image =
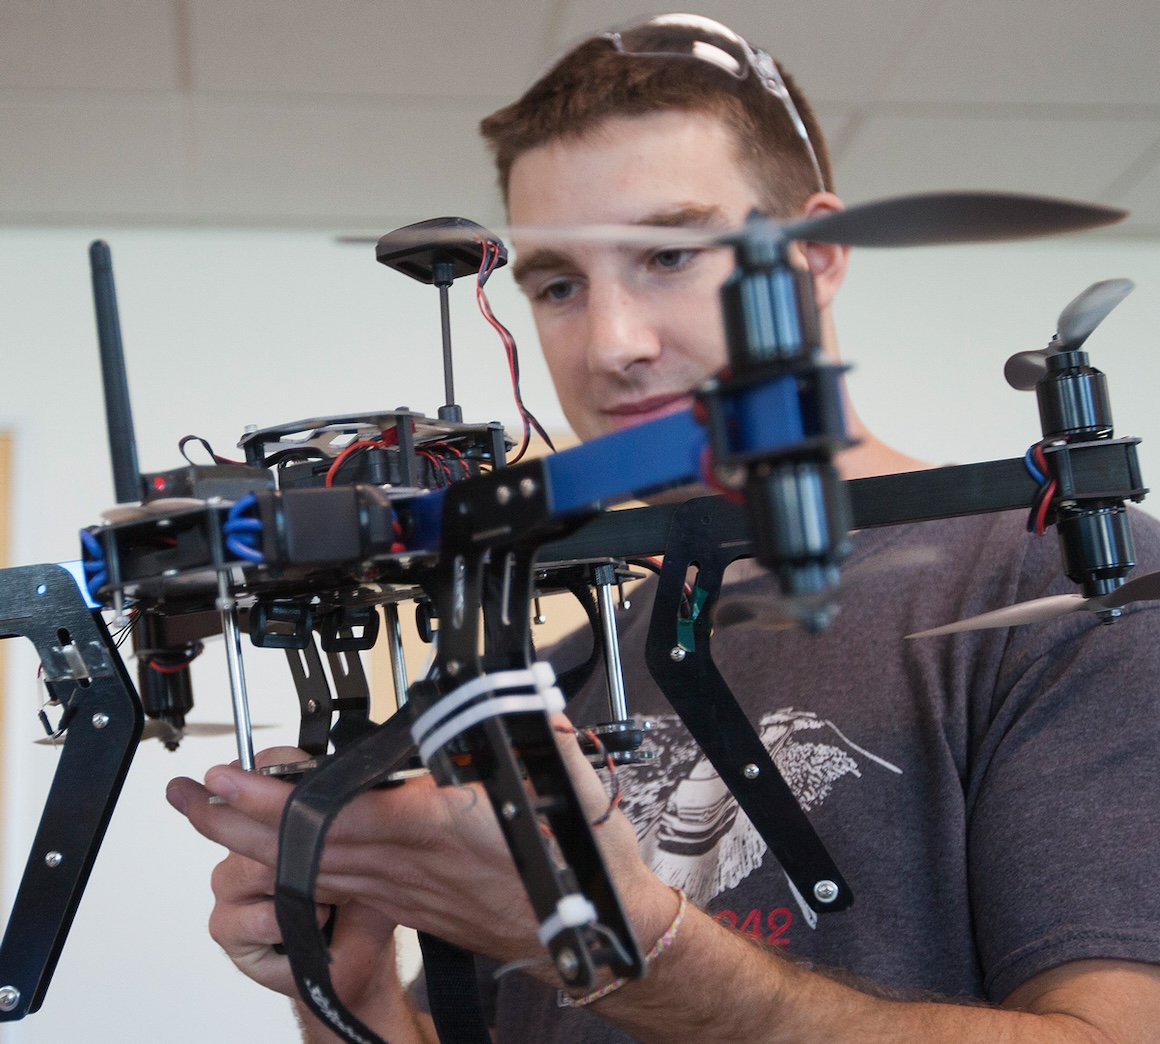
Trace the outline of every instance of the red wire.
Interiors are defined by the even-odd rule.
[[[728,487],[721,483],[717,477],[711,465],[711,450],[707,445],[702,451],[700,461],[701,477],[708,486],[722,495],[724,499],[731,503],[738,504],[745,504],[744,493],[740,490]]]
[[[477,278],[476,295],[477,303],[483,316],[496,331],[503,345],[507,359],[514,398],[523,423],[523,436],[519,450],[510,463],[517,463],[526,452],[530,441],[530,424],[526,411],[520,400],[514,357],[514,344],[510,334],[494,316],[483,288],[486,279],[498,264],[499,246],[493,243],[485,243],[480,269]]]
[[[1045,534],[1046,530],[1046,517],[1048,509],[1053,498],[1057,487],[1056,481],[1053,478],[1048,485],[1041,499],[1035,518],[1035,530],[1037,534],[1041,536]]]
[[[1047,484],[1043,492],[1035,514],[1035,532],[1042,537],[1046,532],[1046,515],[1057,488],[1057,483],[1055,479],[1051,479]],[[1034,453],[1035,460],[1042,474],[1046,475],[1048,471],[1045,455],[1042,444],[1037,444]]]
[[[353,442],[341,451],[335,458],[327,472],[325,483],[326,487],[331,487],[335,476],[342,463],[350,457],[353,453],[366,448],[381,447],[388,445],[381,439],[376,440],[365,440]]]
[[[334,479],[342,463],[356,451],[366,448],[385,448],[399,444],[397,428],[390,428],[380,433],[379,439],[357,441],[347,446],[336,456],[327,472],[325,483],[325,487],[331,487]],[[415,426],[412,421],[412,432]]]
[[[444,442],[427,443],[427,448],[436,448],[445,449],[456,457],[463,470],[463,477],[467,478],[471,476],[469,465],[465,456],[458,448],[451,444]]]

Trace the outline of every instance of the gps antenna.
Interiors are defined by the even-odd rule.
[[[106,242],[98,240],[92,243],[89,250],[109,442],[116,499],[116,503],[133,503],[142,500],[142,489],[113,276],[110,248]]]
[[[455,403],[450,325],[449,289],[456,278],[481,274],[488,247],[496,250],[492,266],[493,270],[507,263],[507,251],[501,241],[485,228],[467,219],[456,217],[445,217],[432,219],[397,229],[380,238],[375,249],[378,261],[421,282],[435,285],[439,289],[446,404],[437,410],[440,420],[462,423],[462,408]]]

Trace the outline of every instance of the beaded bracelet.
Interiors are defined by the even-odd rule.
[[[644,957],[644,963],[646,967],[672,946],[684,920],[688,905],[688,898],[683,889],[673,887],[673,892],[677,895],[679,902],[677,911],[670,925]],[[563,991],[558,991],[558,1003],[560,1007],[584,1007],[602,999],[623,986],[630,980],[625,977],[618,977],[605,985],[579,998],[574,998]]]

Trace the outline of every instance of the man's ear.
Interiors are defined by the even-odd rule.
[[[804,241],[795,244],[794,251],[813,274],[816,300],[819,309],[824,310],[831,305],[844,279],[848,261],[849,247],[817,242]],[[842,201],[832,193],[815,193],[807,202],[800,215],[804,218],[819,216],[845,209]]]

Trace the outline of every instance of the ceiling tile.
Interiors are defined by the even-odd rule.
[[[177,86],[176,36],[173,5],[155,0],[33,0],[0,0],[0,88],[168,90]]]
[[[371,0],[333,0],[327,3],[287,3],[282,0],[190,0],[193,82],[196,89],[214,91],[265,91],[420,96],[514,95],[534,71],[535,61],[527,55],[538,51],[547,32],[550,6],[494,0],[425,0],[421,3]]]
[[[959,188],[1009,190],[1099,200],[1118,175],[1150,146],[1160,131],[1160,122],[1125,120],[1056,120],[908,117],[895,114],[868,117],[843,157],[835,179],[847,202],[911,192]]]
[[[292,223],[371,223],[372,230],[386,231],[392,225],[444,214],[458,214],[485,222],[496,222],[501,211],[490,162],[476,131],[479,115],[491,106],[477,102],[402,101],[387,105],[252,103],[202,99],[194,105],[198,162],[193,174],[197,211],[214,221],[232,218],[264,222],[283,218]]]
[[[53,222],[91,217],[172,215],[184,213],[186,205],[175,101],[171,97],[142,95],[126,98],[73,96],[56,93],[43,97],[22,94],[18,98],[9,93],[0,98],[0,185],[0,215],[9,220],[41,218]]]
[[[1157,48],[1160,43],[1160,5],[1153,0],[1112,0],[1100,4],[1084,0],[1054,0],[1049,4],[1012,0],[974,0],[970,3],[944,3],[938,17],[900,65],[897,78],[881,97],[891,100],[1065,104],[1160,104],[1160,76],[1156,75]]]

